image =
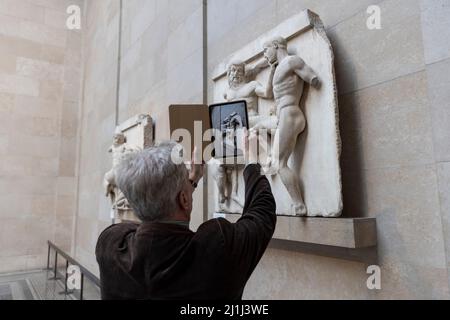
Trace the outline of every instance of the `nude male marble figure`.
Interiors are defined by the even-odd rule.
[[[320,88],[320,82],[318,77],[310,67],[298,56],[288,54],[287,49],[287,40],[281,37],[276,37],[264,44],[264,55],[271,66],[277,66],[273,78],[273,92],[277,110],[276,111],[278,123],[274,141],[280,143],[273,143],[270,162],[270,174],[274,174],[278,173],[290,196],[293,202],[292,210],[295,215],[304,216],[308,213],[301,193],[299,177],[288,165],[288,161],[296,145],[298,139],[306,127],[306,119],[300,107],[300,101],[303,93],[305,81],[315,88]]]
[[[209,163],[210,167],[214,166],[215,168],[213,175],[217,185],[219,193],[219,209],[225,212],[227,211],[226,204],[227,201],[230,200],[234,201],[239,207],[243,208],[244,206],[243,202],[239,199],[238,192],[238,165],[225,165],[217,163],[217,160],[211,160]],[[233,173],[236,175],[233,178]]]

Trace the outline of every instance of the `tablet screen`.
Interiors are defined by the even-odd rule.
[[[215,131],[215,138],[214,143],[215,157],[219,159],[243,156],[242,135],[244,132],[244,128],[248,128],[248,118],[246,104],[245,100],[227,103],[215,104],[209,107],[211,126]]]

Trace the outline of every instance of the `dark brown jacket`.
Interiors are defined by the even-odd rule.
[[[140,225],[129,223],[116,224],[106,229],[99,237],[96,249],[96,255],[100,270],[102,299],[241,299],[245,285],[263,254],[274,232],[276,221],[276,207],[269,182],[265,176],[260,175],[260,165],[248,165],[244,172],[245,186],[245,205],[242,217],[234,224],[224,219],[212,219],[202,224],[195,233],[183,226],[163,223],[147,222]]]

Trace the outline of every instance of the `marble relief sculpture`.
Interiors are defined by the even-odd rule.
[[[113,139],[113,145],[109,148],[108,152],[112,154],[112,168],[104,175],[103,184],[105,190],[106,196],[110,198],[111,204],[111,218],[117,222],[126,221],[138,221],[132,209],[124,195],[116,184],[116,169],[124,157],[131,153],[139,151],[149,147],[153,144],[153,122],[150,116],[146,115],[138,115],[117,126]]]
[[[287,54],[287,40],[281,37],[275,37],[264,45],[264,53],[265,63],[259,63],[254,70],[260,70],[267,66],[271,66],[266,86],[261,85],[258,81],[246,82],[245,63],[233,61],[227,69],[229,87],[224,97],[227,101],[246,100],[251,130],[268,129],[276,128],[274,140],[278,143],[272,143],[269,161],[265,170],[268,174],[279,175],[289,194],[293,203],[291,211],[294,215],[304,216],[307,212],[300,188],[300,182],[297,176],[288,165],[288,161],[295,147],[298,137],[304,130],[306,126],[306,119],[299,105],[303,93],[304,81],[317,88],[320,82],[313,70],[298,56]],[[274,98],[275,103],[268,116],[258,115],[258,97],[266,99]],[[230,179],[221,178],[216,180],[220,191],[219,203],[224,203],[226,198],[223,193],[227,188],[223,183],[228,183]],[[233,170],[230,168],[219,170],[219,177],[227,176],[224,171]],[[222,128],[223,135],[227,132],[226,128]],[[284,141],[280,145],[279,141]]]
[[[233,54],[217,67],[214,73],[214,102],[241,100],[247,100],[250,129],[258,132],[262,129],[272,130],[270,135],[263,166],[263,173],[269,176],[277,204],[277,215],[338,217],[342,211],[342,188],[339,161],[341,150],[337,96],[333,51],[320,18],[313,12],[306,10],[280,24]],[[218,201],[223,204],[222,190],[227,189],[220,183],[229,183],[227,179],[217,179]],[[219,212],[230,213],[241,213],[238,207],[220,205]],[[243,202],[244,194],[240,189],[235,195]],[[237,181],[242,181],[242,168],[238,168]],[[217,208],[212,207],[212,211],[218,213]]]
[[[265,86],[259,82],[252,79],[262,70],[268,66],[267,60],[263,59],[254,67],[248,70],[244,62],[236,60],[230,63],[227,68],[228,87],[223,95],[224,99],[229,102],[244,100],[247,102],[247,109],[249,120],[249,126],[252,127],[259,122],[266,118],[258,114],[258,98],[270,99],[273,95],[272,90],[272,81],[274,69]],[[219,192],[219,206],[222,210],[226,209],[224,205],[227,201],[232,200],[240,207],[243,208],[243,201],[239,200],[238,189],[239,180],[237,175],[239,166],[235,164],[229,164],[217,163],[214,176]],[[240,121],[235,117],[231,117],[228,122],[222,124],[223,137],[225,144],[229,141],[236,139],[236,137],[229,137],[229,133],[233,134],[236,132],[235,127],[242,127],[242,118]],[[234,140],[232,145],[230,145],[230,150],[234,150],[236,142]]]
[[[113,140],[113,144],[108,151],[108,152],[112,153],[112,169],[105,174],[104,179],[104,185],[107,197],[109,197],[111,201],[112,209],[116,214],[117,216],[121,216],[123,212],[133,211],[124,195],[116,185],[116,169],[120,162],[126,155],[140,150],[137,146],[133,146],[128,144],[125,136],[119,129],[115,134]]]

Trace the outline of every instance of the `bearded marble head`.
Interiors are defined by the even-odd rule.
[[[236,87],[245,82],[245,63],[239,60],[234,60],[228,65],[227,70],[228,81],[229,85],[231,88]]]

